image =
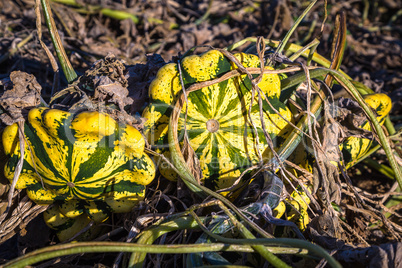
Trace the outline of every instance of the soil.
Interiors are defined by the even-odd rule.
[[[281,40],[310,2],[292,0],[272,1],[202,0],[198,1],[178,0],[148,1],[126,0],[76,0],[77,5],[67,5],[61,0],[52,0],[50,2],[61,39],[71,63],[79,76],[84,75],[93,64],[111,54],[132,68],[133,73],[139,74],[140,70],[148,70],[139,77],[129,76],[128,80],[119,83],[136,84],[132,114],[138,112],[147,100],[147,87],[152,76],[162,64],[173,60],[195,46],[208,46],[224,48],[247,37],[258,36]],[[318,2],[290,38],[290,42],[304,46],[316,38],[320,41],[318,52],[327,58],[331,57],[332,32],[334,28],[336,13],[345,12],[347,23],[347,44],[341,68],[353,79],[361,82],[375,91],[387,93],[393,101],[391,120],[398,131],[402,126],[402,1],[395,0],[377,1],[350,0],[344,1],[327,0]],[[55,83],[54,71],[48,56],[39,41],[34,4],[35,0],[0,0],[0,80],[7,78],[15,71],[25,72],[34,76],[42,89],[42,98],[48,102],[53,92],[68,87],[67,79],[61,71],[59,83]],[[25,228],[17,230],[17,234],[0,245],[0,263],[32,250],[56,243],[55,236],[45,225],[39,216]],[[362,240],[355,237],[360,236],[372,246],[399,241],[389,232],[384,232],[374,226],[377,219],[349,209],[345,214],[346,220],[354,230],[341,239],[348,245],[359,245]],[[384,195],[388,193],[395,181],[365,163],[356,166],[348,171],[353,184],[361,192],[366,192],[372,195]],[[64,267],[72,267],[78,263],[84,267],[100,267],[113,265],[106,256],[101,259],[79,257],[63,258]],[[106,15],[107,9],[126,11],[134,16],[123,21]],[[41,25],[43,42],[55,56],[49,33],[42,16]],[[341,248],[328,239],[324,241],[312,235],[312,240],[329,249]],[[127,105],[126,92],[113,95],[117,106]],[[133,218],[124,219],[118,218],[119,223],[127,229]],[[139,129],[142,122],[122,115]],[[348,194],[342,193],[342,202],[351,204]],[[384,163],[385,156],[381,152],[376,155],[379,162]],[[30,236],[29,232],[41,232],[42,237]],[[342,264],[349,266],[359,262],[351,260]],[[401,206],[395,206],[393,213],[402,212]],[[393,220],[400,224],[402,220],[395,214]],[[396,145],[395,151],[402,153],[400,145]],[[6,195],[1,187],[0,192],[4,201]],[[162,184],[172,187],[171,183],[161,180]],[[53,267],[50,261],[41,267]],[[375,264],[360,262],[365,267]],[[150,188],[158,189],[156,183]],[[171,266],[176,264],[172,258]]]

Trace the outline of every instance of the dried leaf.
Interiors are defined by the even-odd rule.
[[[23,113],[31,108],[39,105],[40,103],[41,86],[39,84],[36,80],[35,76],[19,71],[15,71],[10,74],[10,80],[6,79],[0,82],[0,86],[3,86],[4,92],[0,98],[0,105],[5,112],[6,113],[1,114],[0,118],[5,124],[9,125],[13,124],[17,120],[23,118]]]
[[[188,140],[188,136],[184,137],[184,138],[182,150],[183,155],[185,159],[187,165],[198,182],[199,184],[203,176],[202,173],[199,160],[195,152],[191,146]]]
[[[125,106],[133,103],[133,100],[130,98],[128,98],[128,92],[127,88],[122,86],[119,82],[114,82],[107,76],[96,76],[94,80],[95,87],[95,91],[93,95],[93,99],[100,102],[113,103],[117,105],[122,112]]]
[[[351,136],[356,137],[369,139],[373,139],[373,133],[364,129],[360,127],[367,121],[367,117],[365,116],[363,111],[359,104],[353,100],[346,98],[339,98],[337,106],[332,106],[335,115],[334,118],[339,123],[342,128],[343,132],[341,139],[341,141],[346,138]]]

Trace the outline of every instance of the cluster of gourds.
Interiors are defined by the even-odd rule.
[[[79,230],[91,221],[101,222],[107,219],[111,213],[129,212],[144,196],[145,188],[155,177],[154,163],[144,152],[145,141],[140,132],[131,126],[118,123],[107,114],[86,111],[75,114],[55,109],[35,108],[29,112],[24,129],[26,148],[23,168],[15,188],[21,189],[26,188],[29,197],[38,204],[54,204],[45,214],[45,220],[50,227],[57,230],[60,240],[65,240],[72,236],[72,230]],[[288,124],[295,119],[288,107],[280,101],[281,83],[278,74],[264,74],[258,85],[262,92],[260,109],[258,94],[253,91],[251,78],[245,74],[230,78],[189,93],[180,115],[177,134],[182,139],[186,131],[189,143],[198,157],[204,185],[213,190],[230,188],[248,167],[271,158],[272,153],[264,133],[268,134],[277,149],[293,128]],[[149,88],[150,102],[142,114],[147,119],[144,134],[152,146],[169,158],[168,139],[167,135],[169,120],[175,103],[183,88],[218,78],[239,67],[218,50],[210,50],[200,55],[194,55],[183,58],[179,64],[169,63],[161,68]],[[10,157],[5,169],[5,176],[12,181],[20,154],[17,123],[6,128],[3,133],[4,152]],[[371,141],[350,137],[340,147],[349,163],[367,151]],[[294,209],[307,216],[297,217],[295,211],[288,212],[288,219],[294,218],[302,230],[308,222],[306,194],[302,199],[299,194],[293,193],[289,201]],[[392,102],[384,93],[365,96],[366,102],[377,111],[380,121],[389,113]],[[256,55],[240,53],[233,55],[243,67],[260,68],[260,60]],[[171,180],[175,180],[177,175],[172,168],[155,156],[156,162],[162,175]],[[284,203],[279,204],[277,217],[282,217]],[[370,125],[367,121],[362,127],[370,131]],[[307,167],[310,163],[300,161],[300,165]]]

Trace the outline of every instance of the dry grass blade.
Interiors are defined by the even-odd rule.
[[[332,45],[332,56],[331,63],[329,68],[332,69],[339,70],[339,69],[341,65],[344,53],[346,41],[346,36],[347,32],[346,27],[346,19],[345,14],[342,12],[336,16],[334,34],[334,41]],[[328,75],[325,79],[325,83],[326,83],[328,87],[331,87],[333,79],[332,76]]]

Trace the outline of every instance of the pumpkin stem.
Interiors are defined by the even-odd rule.
[[[67,182],[67,186],[71,188],[74,188],[75,186],[76,185],[72,182]]]
[[[209,119],[206,123],[206,127],[209,132],[214,133],[219,130],[220,124],[219,126],[219,122],[215,119]]]

